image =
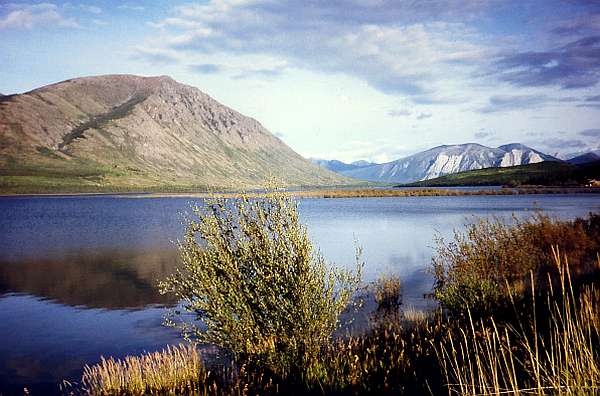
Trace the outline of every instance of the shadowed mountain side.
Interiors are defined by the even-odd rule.
[[[174,299],[158,294],[157,282],[173,272],[178,259],[177,250],[136,251],[106,250],[104,251],[77,251],[38,260],[30,259],[17,262],[0,262],[0,294],[9,293],[24,293],[56,301],[61,304],[72,306],[82,306],[87,308],[124,309],[142,308],[150,304],[169,305],[174,303]]]
[[[274,177],[284,185],[295,186],[348,184],[349,179],[323,169],[300,156],[255,120],[224,106],[196,88],[178,83],[169,77],[143,77],[128,75],[110,75],[72,79],[47,86],[26,93],[4,97],[0,101],[0,192],[41,192],[163,189],[170,190],[221,188],[232,189],[263,187],[268,177]]]
[[[600,156],[595,153],[591,152],[584,154],[571,158],[566,161],[567,162],[574,165],[580,165],[595,162],[600,161]]]

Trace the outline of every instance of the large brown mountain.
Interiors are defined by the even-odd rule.
[[[168,77],[142,77],[130,75],[108,75],[73,79],[39,88],[27,93],[0,97],[0,191],[9,192],[153,190],[179,190],[213,188],[235,189],[261,187],[270,176],[286,185],[329,185],[347,183],[347,179],[319,167],[297,154],[255,120],[226,107],[194,87],[181,84]]]

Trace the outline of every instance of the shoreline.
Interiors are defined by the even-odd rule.
[[[483,186],[461,186],[465,188],[471,188],[471,190],[462,190],[458,187],[448,188],[430,187],[403,189],[405,188],[387,188],[327,189],[289,190],[285,192],[288,194],[300,198],[371,198],[394,197],[443,196],[479,196],[522,195],[565,194],[600,194],[600,187],[532,187],[487,189]],[[141,198],[212,198],[238,198],[244,195],[257,198],[264,196],[265,192],[208,192],[204,191],[194,192],[81,192],[47,193],[0,194],[0,198],[65,198],[90,197]]]

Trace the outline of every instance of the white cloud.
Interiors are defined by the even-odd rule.
[[[0,29],[31,29],[36,26],[54,26],[72,28],[77,28],[81,27],[76,20],[64,16],[56,5],[51,3],[41,3],[33,5],[21,4],[11,4],[7,15],[0,17]]]
[[[135,60],[140,60],[150,64],[159,65],[175,64],[180,62],[179,56],[173,51],[167,49],[151,47],[136,47],[133,51],[131,58]]]
[[[107,26],[110,24],[104,20],[98,19],[93,19],[92,22],[94,25],[101,26]]]
[[[100,14],[104,11],[99,7],[95,5],[83,4],[67,2],[62,4],[63,9],[76,10],[80,10],[88,13],[95,14]]]
[[[481,43],[473,30],[462,21],[470,13],[476,12],[487,3],[481,1],[443,2],[434,0],[421,3],[384,0],[367,3],[292,1],[283,4],[264,0],[256,1],[220,0],[200,5],[196,4],[174,7],[172,16],[152,24],[168,32],[167,45],[171,48],[190,53],[215,54],[261,54],[281,57],[297,67],[334,73],[343,73],[360,79],[382,92],[395,95],[405,95],[421,103],[434,104],[455,102],[459,100],[451,89],[457,85],[467,85],[474,67],[496,50]]]

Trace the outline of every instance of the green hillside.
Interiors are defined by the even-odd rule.
[[[443,176],[438,178],[407,184],[402,186],[436,187],[447,186],[479,186],[502,185],[514,186],[527,185],[561,186],[574,185],[584,185],[591,179],[600,179],[600,161],[581,165],[573,165],[562,162],[546,161],[539,163],[499,168],[489,168],[462,172]]]

